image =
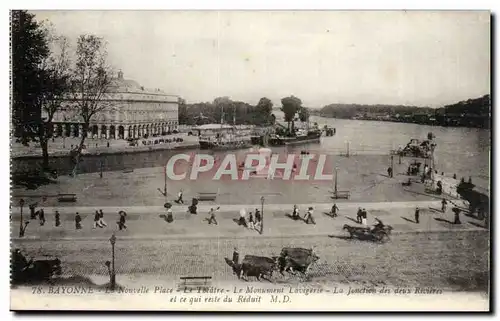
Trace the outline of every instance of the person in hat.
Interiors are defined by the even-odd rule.
[[[366,226],[367,226],[367,213],[366,209],[363,208],[362,212],[361,223]]]
[[[44,210],[42,209],[40,209],[39,214],[39,220],[40,226],[43,226],[45,223],[46,222],[44,214]]]
[[[75,227],[78,231],[78,229],[82,229],[81,221],[82,221],[80,214],[77,212],[76,211],[75,220]]]
[[[447,203],[446,199],[443,198],[441,202],[441,211],[444,213],[446,211],[446,207]]]
[[[338,215],[337,211],[339,210],[339,209],[335,203],[334,203],[331,210],[331,214],[333,217],[337,217]]]
[[[311,224],[309,223],[316,224],[314,219],[313,216],[313,207],[309,207],[304,218],[306,224]]]
[[[419,207],[416,207],[414,215],[415,221],[418,225],[419,223],[419,214],[420,210]]]
[[[91,228],[96,229],[97,227],[102,228],[102,226],[99,221],[100,219],[100,214],[97,210],[95,211],[93,227]]]
[[[55,214],[55,226],[58,227],[59,227],[61,223],[60,222],[60,215],[58,211],[56,209]]]
[[[218,225],[218,223],[216,219],[215,211],[212,207],[209,212],[208,224],[212,224],[212,223],[216,225]],[[219,208],[220,207],[216,208],[219,209]]]
[[[126,212],[122,211],[119,211],[119,221],[118,219],[117,224],[119,228],[119,230],[127,229],[126,222]]]
[[[292,213],[292,218],[294,219],[298,219],[300,215],[299,216],[299,211],[297,205],[294,205]]]
[[[105,221],[104,220],[104,214],[102,209],[100,209],[99,212],[99,222],[101,226],[102,227],[106,227],[107,225]]]
[[[243,208],[241,209],[239,215],[240,213],[239,222],[238,220],[239,224],[240,225],[241,225],[245,227],[248,227],[246,221],[246,210]]]
[[[357,212],[357,216],[356,219],[357,223],[362,223],[362,217],[363,215],[361,207],[359,207]]]

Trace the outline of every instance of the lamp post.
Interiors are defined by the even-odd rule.
[[[263,232],[264,226],[264,205],[265,199],[263,195],[261,198],[261,220],[262,218],[261,225],[260,234],[264,233]]]
[[[25,203],[24,199],[20,199],[19,203],[20,205],[20,224],[19,237],[23,237],[24,236],[23,223],[23,207]]]
[[[110,239],[110,241],[112,248],[112,254],[111,273],[111,286],[111,290],[114,290],[116,285],[115,263],[115,248],[116,238],[114,233],[113,233]]]

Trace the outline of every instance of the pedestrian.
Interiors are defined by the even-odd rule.
[[[215,211],[212,207],[209,212],[208,224],[212,224],[212,223],[216,225],[218,225],[218,223],[216,219],[215,212]]]
[[[259,223],[261,220],[262,219],[261,214],[259,210],[260,209],[255,209],[255,219],[256,223]]]
[[[357,212],[357,216],[356,219],[357,223],[362,223],[362,211],[361,207],[359,207]]]
[[[245,219],[246,215],[246,211],[243,207],[240,211],[239,224],[240,225],[245,226],[243,227],[248,227]]]
[[[44,210],[42,208],[39,213],[39,218],[40,226],[43,226],[45,223],[46,222],[44,214]]]
[[[416,207],[415,212],[415,221],[418,225],[419,223],[419,214],[420,210],[419,207]]]
[[[56,209],[55,214],[55,226],[58,227],[60,226],[60,215],[58,211]]]
[[[119,214],[119,220],[117,222],[119,229],[120,230],[127,229],[126,224],[126,213],[124,211],[120,211]]]
[[[169,223],[173,222],[174,218],[173,220],[173,212],[171,207],[170,206],[167,210],[166,217],[166,221]]]
[[[36,204],[31,204],[29,205],[30,213],[30,219],[36,219],[36,213],[35,208],[36,210]]]
[[[362,213],[362,224],[366,226],[367,226],[367,213],[366,209],[363,208]]]
[[[75,227],[78,231],[78,229],[82,229],[81,221],[82,221],[80,214],[77,212],[76,211],[75,220]]]
[[[237,248],[235,246],[233,253],[232,260],[234,265],[239,264],[239,253]]]
[[[457,173],[453,174],[453,179],[457,179],[457,175],[456,174]]]
[[[459,208],[455,207],[453,207],[452,211],[453,211],[455,215],[454,220],[454,224],[461,224],[460,217],[459,218],[461,210]]]
[[[331,214],[333,217],[337,217],[338,216],[337,211],[339,210],[336,204],[334,203],[331,210]]]
[[[316,224],[314,219],[313,216],[313,207],[309,207],[304,218],[306,224],[311,224],[309,223]]]
[[[100,214],[99,217],[99,222],[101,226],[102,227],[106,227],[107,225],[105,221],[104,220],[104,215],[102,209],[100,209],[99,214]]]
[[[249,212],[248,227],[250,229],[254,229],[254,219],[252,213],[253,212]]]
[[[111,147],[110,146],[109,140],[107,143],[107,148]]]
[[[97,210],[95,211],[93,227],[91,228],[96,229],[97,227],[102,228],[102,225],[100,223],[100,214]]]
[[[180,203],[184,204],[183,199],[183,190],[181,189],[178,194],[178,198],[176,202],[180,204]]]
[[[389,177],[392,178],[393,176],[393,171],[392,167],[388,167],[387,172]]]
[[[472,184],[472,180],[470,175],[469,177],[468,182],[468,184]]]
[[[441,211],[444,213],[446,211],[446,207],[447,203],[446,199],[443,198],[441,202]]]
[[[299,211],[297,205],[294,205],[292,213],[292,218],[294,219],[298,219],[299,217]]]

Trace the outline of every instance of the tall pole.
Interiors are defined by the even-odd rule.
[[[21,199],[19,203],[20,203],[20,224],[19,237],[23,237],[24,236],[23,225],[23,213],[24,199]]]
[[[166,198],[167,196],[167,165],[165,165],[164,168],[164,194]]]
[[[391,155],[391,177],[394,175],[392,174],[394,170],[394,157],[395,156]]]
[[[100,164],[100,178],[103,178],[103,162],[101,157]]]
[[[114,290],[116,285],[116,281],[115,264],[115,246],[116,238],[114,233],[113,233],[110,239],[110,241],[112,248],[112,258],[111,277],[111,289]]]
[[[338,188],[338,182],[337,178],[338,170],[339,169],[335,168],[334,186],[334,194],[335,198],[337,196]]]
[[[346,156],[349,157],[349,141],[347,141],[347,151]]]
[[[261,198],[261,219],[262,219],[261,223],[261,227],[260,234],[262,234],[264,229],[264,203],[265,199],[263,195]]]

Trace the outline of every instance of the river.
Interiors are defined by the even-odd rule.
[[[477,184],[481,187],[487,188],[489,184],[491,139],[491,130],[473,128],[441,127],[402,123],[324,118],[312,116],[310,122],[317,122],[320,126],[327,125],[336,128],[336,134],[332,137],[322,137],[321,144],[315,144],[281,147],[272,147],[274,152],[296,153],[305,150],[314,153],[338,154],[345,153],[349,148],[349,153],[353,155],[369,154],[374,155],[387,155],[391,150],[405,145],[413,138],[424,140],[429,132],[434,133],[437,146],[435,154],[435,163],[438,170],[447,174],[456,173],[458,177],[472,177]],[[183,151],[157,151],[151,152],[97,156],[85,156],[79,166],[78,173],[89,173],[99,171],[102,163],[103,170],[107,171],[164,166],[169,158],[174,154]],[[60,157],[51,159],[51,164],[62,174],[68,174],[72,167],[69,158]],[[32,166],[40,159],[17,159],[13,160],[13,170]],[[243,154],[247,150],[240,150],[236,153]]]

